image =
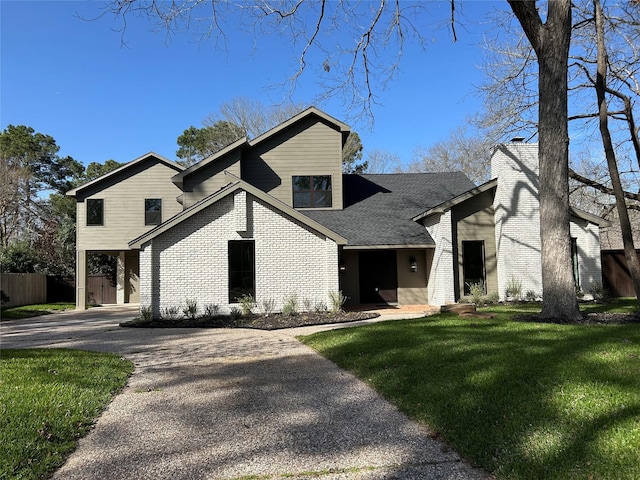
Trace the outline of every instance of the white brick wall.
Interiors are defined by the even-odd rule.
[[[512,278],[522,283],[522,295],[531,290],[542,296],[541,255],[538,166],[538,144],[512,143],[497,148],[492,160],[492,177],[499,179],[494,203],[495,215],[498,281],[500,298],[504,300],[506,287]],[[577,239],[579,259],[579,279],[582,289],[586,290],[592,283],[601,281],[600,243],[598,226],[573,217],[570,226],[571,236]]]
[[[583,292],[588,292],[591,285],[595,283],[602,284],[599,226],[577,219],[571,223],[570,227],[571,237],[577,239],[578,253],[578,266],[579,284]]]
[[[499,178],[494,203],[494,208],[498,285],[498,290],[501,300],[504,300],[507,286],[512,279],[520,283],[523,295],[528,291],[535,291],[539,296],[542,292],[541,273],[541,259],[540,218],[538,194],[538,144],[513,143],[497,147],[492,159],[492,178]]]
[[[454,290],[454,269],[452,235],[452,221],[451,212],[450,210],[437,217],[429,219],[425,225],[427,230],[435,242],[436,246],[429,275],[427,288],[428,298],[428,302],[433,305],[442,305],[455,301]]]
[[[336,243],[242,191],[224,198],[155,238],[143,247],[140,255],[141,287],[141,305],[152,305],[156,316],[168,307],[185,305],[185,298],[196,300],[200,309],[209,304],[218,304],[224,312],[232,308],[228,301],[228,240],[251,239],[255,240],[256,278],[256,300],[274,299],[279,310],[287,296],[296,294],[301,308],[304,300],[329,303],[328,292],[338,290],[338,247]],[[239,221],[234,206],[243,205],[246,195],[246,231],[238,232]]]

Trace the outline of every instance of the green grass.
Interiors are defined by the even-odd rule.
[[[635,298],[626,297],[624,298],[617,298],[606,304],[598,304],[589,302],[581,305],[581,310],[588,313],[602,312],[623,313],[633,313],[638,311],[638,304]]]
[[[34,317],[58,312],[75,308],[75,304],[67,302],[60,302],[56,303],[38,304],[14,307],[6,307],[1,309],[0,319],[4,320],[11,319],[20,319]]]
[[[449,314],[414,320],[384,322],[363,327],[323,332],[301,339],[334,362],[357,375],[415,420],[427,425],[471,462],[504,479],[639,479],[640,473],[640,325],[562,325],[511,321],[512,314],[540,311],[536,304],[482,309],[498,315],[492,320],[462,318]],[[616,312],[634,311],[633,301],[618,301],[613,307]],[[603,309],[598,306],[585,306],[584,309]]]
[[[132,363],[115,355],[77,350],[41,349],[9,350],[4,348],[0,353],[0,479],[44,479],[49,477],[75,448],[77,440],[89,431],[95,420],[116,393],[122,389],[133,369]]]

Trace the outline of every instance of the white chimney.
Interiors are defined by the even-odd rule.
[[[494,210],[499,294],[501,299],[505,299],[507,286],[513,281],[521,285],[522,296],[528,291],[533,291],[538,295],[542,295],[541,274],[541,247],[540,232],[538,144],[533,144],[515,141],[497,146],[494,151],[491,161],[492,178],[498,179],[494,203]]]

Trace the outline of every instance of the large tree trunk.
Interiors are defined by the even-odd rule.
[[[536,53],[539,66],[539,138],[541,245],[543,296],[542,318],[561,318],[567,321],[574,321],[581,318],[576,295],[571,256],[568,168],[568,58],[571,33],[571,0],[555,0],[548,3],[547,22],[543,23],[538,13],[535,0],[508,0],[511,7]]]
[[[599,114],[599,126],[603,142],[605,154],[614,192],[623,241],[625,256],[633,283],[638,304],[640,307],[640,267],[633,240],[633,235],[627,209],[623,187],[620,179],[615,152],[608,124],[608,107],[606,99],[607,79],[607,54],[604,35],[604,18],[601,5],[599,0],[594,0],[594,11],[596,24],[597,42],[597,65],[596,90]]]

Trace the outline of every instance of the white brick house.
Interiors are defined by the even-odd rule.
[[[429,289],[431,304],[442,304],[458,300],[477,277],[466,275],[465,249],[478,249],[482,263],[479,267],[483,274],[481,280],[486,286],[487,293],[497,292],[501,300],[505,300],[510,285],[518,285],[522,296],[531,291],[538,298],[542,296],[541,250],[537,144],[515,142],[496,146],[492,156],[492,180],[424,212],[413,219],[424,224],[434,239],[436,246],[430,277],[438,279],[438,283]],[[576,286],[584,290],[592,284],[601,282],[599,228],[609,222],[588,213],[572,208],[570,229]]]
[[[241,139],[188,169],[152,153],[68,193],[78,198],[78,308],[84,308],[90,295],[86,288],[86,257],[89,251],[110,252],[119,257],[119,302],[139,302],[156,316],[191,299],[201,307],[216,305],[224,312],[238,305],[238,296],[250,294],[258,303],[272,300],[278,310],[288,297],[295,296],[301,304],[330,303],[330,295],[341,290],[351,304],[441,304],[458,301],[475,282],[504,299],[509,282],[520,282],[522,290],[541,294],[539,208],[538,201],[537,144],[513,143],[496,146],[492,161],[492,180],[477,187],[461,172],[441,173],[370,175],[346,175],[342,173],[342,150],[350,127],[312,107],[255,139]],[[576,281],[583,289],[600,279],[599,226],[606,223],[602,219],[573,210],[571,229]]]
[[[162,225],[132,241],[130,246],[140,249],[140,272],[145,281],[141,282],[140,303],[152,307],[153,314],[157,316],[167,309],[184,304],[186,298],[196,300],[199,306],[216,305],[226,313],[237,303],[229,293],[229,252],[233,245],[245,243],[250,247],[255,265],[248,273],[254,276],[250,293],[258,303],[273,299],[276,309],[281,309],[285,299],[295,294],[300,304],[306,300],[312,305],[323,303],[327,305],[329,292],[339,292],[338,271],[338,246],[345,244],[346,240],[237,178],[236,181]],[[239,212],[252,212],[243,216]]]

